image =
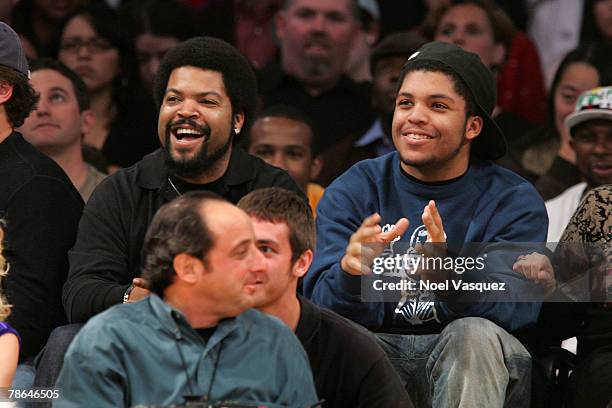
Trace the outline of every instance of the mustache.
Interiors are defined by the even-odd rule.
[[[202,133],[205,139],[209,138],[211,134],[211,128],[206,124],[200,124],[192,119],[187,118],[183,118],[168,123],[166,126],[166,134],[168,138],[173,128],[182,126],[187,125],[200,133]]]
[[[314,33],[306,39],[305,43],[305,47],[318,46],[319,46],[326,49],[331,49],[333,45],[331,41],[327,35],[318,33]]]

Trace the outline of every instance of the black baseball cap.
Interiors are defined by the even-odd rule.
[[[403,56],[406,58],[411,55],[427,42],[427,40],[419,34],[415,32],[396,32],[387,36],[378,43],[373,49],[370,55],[370,61],[371,69],[374,69],[378,60],[391,56]]]
[[[472,141],[472,150],[478,157],[489,160],[497,160],[505,155],[507,147],[503,133],[491,116],[496,105],[497,96],[495,79],[491,70],[484,65],[477,54],[466,51],[454,44],[442,42],[431,42],[424,45],[410,57],[404,66],[404,70],[409,69],[412,64],[423,61],[436,61],[444,65],[461,78],[471,93],[478,110],[475,114],[482,117],[484,122],[482,132]]]
[[[12,28],[4,22],[0,22],[0,64],[11,68],[29,78],[29,70],[27,60],[21,44],[21,41],[18,36]]]

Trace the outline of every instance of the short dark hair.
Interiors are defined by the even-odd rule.
[[[33,72],[46,69],[54,71],[67,78],[72,84],[77,101],[79,106],[79,110],[82,112],[90,108],[90,100],[88,91],[86,85],[78,74],[77,74],[60,61],[44,57],[30,62],[30,71]]]
[[[13,93],[11,98],[4,103],[7,117],[9,122],[14,129],[21,126],[25,120],[36,107],[39,96],[32,87],[27,77],[12,68],[0,64],[0,81],[5,81],[13,86]]]
[[[314,123],[310,117],[305,112],[298,108],[290,105],[282,104],[278,104],[267,107],[259,113],[258,113],[253,122],[254,123],[259,119],[271,117],[274,118],[284,118],[303,123],[308,126],[311,132],[311,136],[309,145],[312,153],[315,137],[314,128],[315,130]],[[248,144],[250,145],[250,139]]]
[[[466,117],[474,115],[479,115],[480,111],[475,99],[465,81],[451,69],[444,64],[438,61],[425,60],[421,61],[417,60],[412,61],[408,67],[405,66],[402,70],[398,82],[397,88],[399,93],[399,91],[406,76],[410,73],[415,71],[436,72],[442,73],[448,76],[453,81],[454,89],[465,101],[466,105]]]
[[[351,12],[354,18],[357,22],[361,24],[361,9],[358,4],[358,0],[351,0]],[[282,9],[286,10],[291,6],[294,1],[295,0],[285,0],[283,3]]]
[[[314,251],[316,243],[316,236],[314,220],[311,209],[303,198],[292,191],[277,187],[269,187],[255,190],[245,196],[236,205],[250,216],[260,220],[275,223],[284,223],[288,226],[289,232],[289,240],[292,251],[292,262],[295,262],[306,250],[310,250]]]
[[[245,119],[244,130],[247,131],[255,111],[257,95],[257,82],[254,72],[246,58],[235,48],[224,41],[211,37],[195,37],[180,44],[166,53],[161,63],[155,80],[154,93],[157,104],[161,106],[169,78],[174,69],[185,66],[190,66],[222,73],[224,85],[231,102],[233,114],[244,112]]]
[[[135,36],[145,33],[150,33],[154,35],[174,37],[181,41],[187,40],[197,34],[197,30],[193,14],[187,6],[175,0],[148,0],[143,2],[141,1],[130,2],[124,7],[122,11],[126,16],[133,28]]]
[[[493,1],[489,0],[455,0],[450,4],[439,7],[428,14],[424,20],[422,31],[426,38],[433,40],[444,15],[452,8],[458,5],[473,5],[481,9],[486,14],[491,27],[495,43],[502,43],[506,49],[506,54],[509,54],[512,44],[513,39],[516,34],[517,30],[513,22],[504,10]]]
[[[143,247],[143,276],[147,281],[151,291],[162,297],[166,288],[171,285],[176,274],[173,265],[174,258],[182,252],[201,259],[206,264],[208,253],[214,244],[213,237],[206,220],[201,213],[201,209],[208,201],[219,201],[226,202],[225,199],[213,193],[205,191],[191,191],[164,205],[157,211],[146,234]]]

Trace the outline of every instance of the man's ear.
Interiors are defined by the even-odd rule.
[[[370,29],[366,34],[366,41],[371,48],[375,45],[378,40],[380,35],[380,26],[378,22],[374,21],[371,25]]]
[[[277,38],[282,42],[282,41],[285,37],[287,22],[287,18],[286,11],[280,10],[282,11],[277,12],[274,18],[275,28],[275,33]]]
[[[89,109],[82,112],[81,113],[81,131],[82,135],[88,134],[95,124],[96,123],[96,119],[95,115],[92,110]]]
[[[243,111],[239,113],[235,114],[233,118],[233,130],[234,130],[237,135],[241,132],[244,125],[244,121],[245,117]]]
[[[173,258],[173,267],[178,279],[188,284],[195,284],[205,269],[202,260],[185,253],[180,253]]]
[[[313,158],[311,165],[310,174],[310,179],[311,181],[317,179],[322,169],[323,163],[323,159],[321,155],[318,155]]]
[[[298,258],[294,263],[292,270],[292,273],[295,277],[300,278],[304,276],[308,270],[312,262],[313,258],[313,250],[308,249],[298,257]]]
[[[572,137],[570,137],[569,140],[569,144],[573,151],[576,151],[575,142],[574,138]]]
[[[501,67],[506,59],[507,51],[506,47],[500,42],[501,43],[497,43],[494,47],[493,54],[493,58],[492,62],[495,67]]]
[[[0,103],[5,103],[9,100],[11,99],[13,92],[14,86],[8,82],[3,80],[0,80]]]
[[[482,116],[471,116],[467,119],[466,126],[465,135],[466,139],[471,140],[477,137],[481,132],[484,124]]]

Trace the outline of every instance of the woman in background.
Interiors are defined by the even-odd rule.
[[[156,113],[153,102],[146,94],[138,81],[137,68],[130,33],[126,32],[118,14],[104,4],[93,4],[78,10],[67,22],[62,32],[59,55],[59,60],[80,75],[90,92],[91,106],[96,118],[96,122],[89,133],[85,135],[85,143],[101,150],[108,163],[110,172],[118,168],[130,166],[152,151],[159,147],[156,129]]]
[[[599,42],[581,46],[567,54],[557,69],[548,98],[548,111],[546,125],[524,135],[513,147],[511,154],[518,158],[521,166],[536,179],[535,187],[545,200],[553,198],[565,190],[581,181],[580,173],[575,166],[575,154],[569,143],[570,135],[564,124],[565,118],[574,111],[577,98],[584,91],[598,87],[612,85],[612,45]]]

